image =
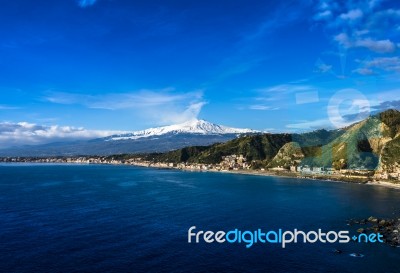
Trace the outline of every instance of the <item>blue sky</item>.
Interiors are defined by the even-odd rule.
[[[400,40],[400,3],[396,1],[367,0],[361,1],[339,1],[327,0],[313,1],[219,0],[215,1],[169,0],[150,1],[118,0],[38,0],[34,1],[17,0],[3,2],[0,11],[0,141],[6,142],[13,138],[35,143],[37,135],[48,141],[56,138],[101,136],[118,131],[129,131],[182,122],[196,117],[233,127],[243,127],[274,132],[289,131],[306,131],[315,129],[340,127],[364,117],[371,112],[399,106]]]

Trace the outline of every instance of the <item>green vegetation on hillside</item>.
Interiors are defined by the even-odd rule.
[[[400,137],[398,137],[388,143],[382,151],[381,159],[382,163],[382,167],[386,170],[390,172],[393,172],[396,167],[399,167],[395,165],[400,165]]]
[[[336,169],[364,169],[373,170],[377,168],[380,155],[383,149],[382,163],[387,164],[393,164],[400,160],[400,138],[393,139],[400,131],[400,112],[396,110],[389,110],[370,117],[365,120],[342,129],[328,131],[321,130],[300,134],[262,134],[243,136],[230,141],[209,146],[195,146],[164,153],[141,155],[145,159],[149,161],[179,163],[183,162],[192,163],[215,164],[220,163],[223,157],[234,154],[243,155],[253,168],[270,167],[281,167],[288,168],[294,165],[304,165],[326,167],[332,167]]]
[[[378,114],[377,116],[381,121],[389,127],[389,137],[394,138],[400,131],[400,112],[396,110],[391,109]]]
[[[284,145],[279,151],[273,159],[269,162],[268,167],[272,168],[277,167],[283,167],[288,169],[290,166],[294,165],[298,166],[301,161],[304,157],[304,154],[300,146],[297,142],[289,142]]]

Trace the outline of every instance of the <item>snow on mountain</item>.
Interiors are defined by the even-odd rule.
[[[114,135],[106,138],[106,141],[117,140],[131,140],[148,137],[165,135],[166,134],[190,134],[213,135],[238,134],[253,133],[257,133],[258,131],[247,129],[232,128],[208,122],[204,120],[199,120],[195,119],[179,124],[160,127],[147,129],[126,134]]]

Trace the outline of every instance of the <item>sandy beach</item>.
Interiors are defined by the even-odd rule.
[[[400,183],[395,183],[383,181],[373,181],[366,183],[367,185],[380,186],[387,187],[395,189],[400,189]]]

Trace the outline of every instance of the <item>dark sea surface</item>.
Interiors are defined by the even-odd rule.
[[[400,191],[376,186],[268,177],[153,169],[125,166],[93,165],[64,165],[2,164],[0,170],[0,272],[308,272],[400,272],[400,248],[393,248],[385,244],[361,244],[352,242],[347,244],[290,244],[283,250],[279,244],[257,244],[247,249],[244,244],[187,243],[187,231],[192,226],[196,226],[198,230],[227,231],[237,228],[245,230],[301,229],[305,231],[314,230],[350,230],[353,234],[359,226],[346,226],[346,220],[350,218],[387,217],[399,217],[400,205]],[[353,252],[362,253],[364,258],[356,258],[348,255]],[[342,249],[342,254],[332,253],[333,248]]]

